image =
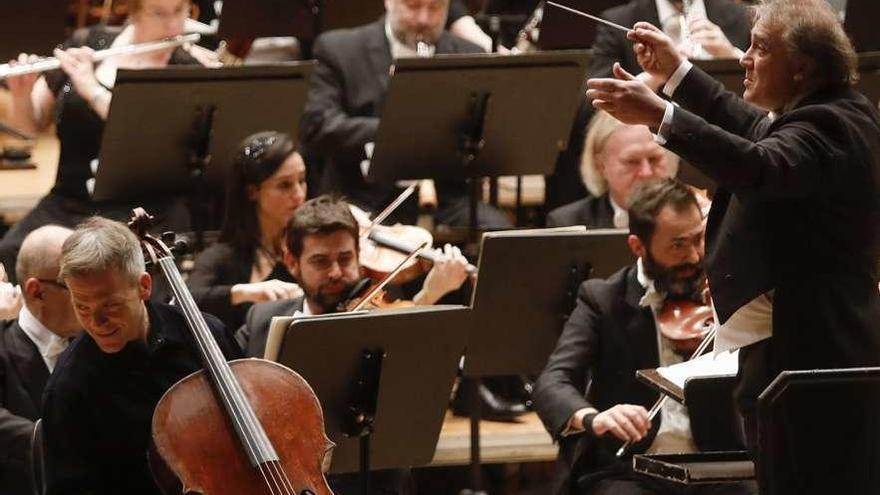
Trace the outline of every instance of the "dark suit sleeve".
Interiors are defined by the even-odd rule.
[[[273,316],[282,314],[284,313],[274,310],[279,307],[279,301],[260,303],[254,305],[248,310],[244,325],[238,329],[235,336],[236,340],[244,352],[246,356],[262,358],[264,356],[267,337],[271,320]]]
[[[694,165],[724,188],[733,191],[749,190],[769,198],[805,198],[822,193],[822,184],[837,183],[847,167],[828,167],[824,165],[837,154],[844,155],[844,150],[836,148],[828,136],[835,134],[835,122],[837,118],[829,108],[819,107],[792,111],[806,115],[803,119],[790,118],[766,136],[758,138],[760,126],[768,124],[765,117],[732,93],[722,90],[719,83],[695,67],[688,75],[674,96],[687,95],[687,108],[693,108],[697,113],[676,109],[668,133],[666,147]]]
[[[364,154],[364,145],[374,140],[378,129],[379,117],[363,117],[348,115],[345,105],[345,77],[344,64],[340,56],[341,46],[335,45],[323,35],[316,40],[313,53],[317,63],[311,78],[310,87],[303,115],[301,127],[301,138],[303,143],[310,151],[325,155],[360,156]]]
[[[34,422],[26,418],[14,414],[5,408],[0,407],[0,472],[16,473],[25,478],[31,449],[31,440],[34,428]],[[4,391],[0,390],[1,397]]]
[[[601,320],[600,311],[591,296],[591,287],[595,281],[587,281],[580,287],[576,306],[565,325],[554,351],[549,358],[546,366],[537,380],[534,392],[534,403],[537,411],[546,428],[554,437],[558,437],[566,428],[571,417],[577,410],[588,407],[593,407],[585,398],[585,391],[590,369],[597,358]]]

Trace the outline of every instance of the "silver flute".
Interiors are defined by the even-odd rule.
[[[93,54],[93,60],[97,62],[114,56],[145,53],[197,42],[201,37],[197,32],[160,40],[128,45],[97,51]],[[39,73],[59,68],[61,64],[57,57],[48,57],[32,63],[20,64],[0,64],[0,79],[27,74]]]

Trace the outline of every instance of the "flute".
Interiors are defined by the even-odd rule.
[[[201,37],[197,32],[160,40],[122,46],[94,52],[93,60],[97,62],[114,56],[145,53],[158,50],[180,46],[185,44],[197,42]],[[60,61],[55,57],[49,57],[30,64],[0,64],[0,80],[10,77],[34,73],[38,73],[56,69],[60,67]]]

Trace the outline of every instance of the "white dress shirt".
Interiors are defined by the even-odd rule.
[[[68,344],[68,339],[64,338],[58,336],[46,327],[28,310],[27,306],[23,306],[19,314],[18,321],[19,325],[30,340],[34,343],[49,371],[51,373],[57,361],[58,356],[65,350]]]
[[[718,326],[713,350],[717,353],[740,348],[760,341],[772,336],[773,290],[760,295],[740,308],[722,325]],[[669,79],[663,88],[664,94],[671,98],[682,81],[694,65],[690,61],[684,60]],[[655,139],[661,145],[666,144],[668,129],[673,120],[675,105],[667,101],[663,118]],[[719,321],[713,305],[716,322]],[[776,118],[771,113],[770,118]]]

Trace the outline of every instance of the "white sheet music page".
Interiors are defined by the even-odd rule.
[[[738,368],[738,350],[733,351],[725,351],[717,353],[711,352],[706,353],[697,358],[677,364],[669,366],[657,368],[657,372],[664,378],[675,384],[683,390],[685,385],[685,381],[689,378],[698,377],[724,375],[736,375]]]

